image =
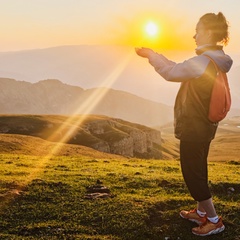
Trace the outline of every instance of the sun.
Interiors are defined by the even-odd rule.
[[[145,26],[145,31],[148,36],[156,36],[158,33],[159,29],[157,24],[151,21],[149,21]]]

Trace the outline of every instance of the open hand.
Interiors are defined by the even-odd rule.
[[[147,48],[135,48],[136,53],[140,56],[145,58],[149,58],[149,56],[153,53],[155,52],[151,49]]]

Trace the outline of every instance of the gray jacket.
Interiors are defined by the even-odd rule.
[[[221,71],[228,72],[232,65],[232,59],[224,53],[221,46],[209,46],[197,52],[198,55],[181,63],[176,63],[167,59],[167,58],[162,55],[155,53],[149,57],[149,62],[162,77],[168,81],[175,82],[182,82],[175,101],[174,112],[174,120],[175,134],[176,138],[185,141],[206,142],[210,142],[215,136],[218,124],[211,123],[208,119],[209,104],[214,80],[216,75],[216,70],[212,62],[204,54],[210,56],[218,66]],[[198,93],[198,97],[201,101],[201,103],[196,99],[196,95],[192,92]]]

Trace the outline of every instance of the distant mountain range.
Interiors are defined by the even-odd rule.
[[[136,55],[133,48],[118,46],[93,46],[82,45],[78,46],[63,46],[44,49],[0,53],[0,85],[1,89],[0,104],[0,113],[66,114],[79,113],[88,113],[101,114],[120,118],[149,126],[161,125],[173,120],[173,106],[176,94],[179,87],[179,83],[170,83],[162,79],[153,69],[148,63],[146,59],[140,58]],[[240,66],[235,65],[228,75],[232,94],[232,108],[229,116],[240,116]],[[169,51],[164,54],[177,62],[194,55],[194,52],[183,52]],[[239,58],[236,54],[235,58]]]
[[[169,83],[162,79],[153,69],[148,63],[146,59],[143,59],[137,56],[133,48],[122,46],[102,46],[81,45],[77,46],[62,46],[44,49],[0,53],[0,77],[4,78],[8,78],[35,83],[41,80],[52,79],[57,79],[64,83],[86,89],[102,87],[106,87],[131,93],[144,98],[169,105],[173,105],[176,93],[179,87],[179,83]],[[168,52],[174,59],[183,57],[182,52],[178,53],[174,52]],[[183,53],[190,55],[193,53]]]
[[[64,84],[58,80],[44,80],[36,83],[32,83],[10,79],[6,79],[0,78],[0,114],[61,114],[65,115],[80,114],[95,114],[108,116],[118,118],[148,126],[156,126],[163,125],[173,120],[173,108],[163,104],[144,99],[127,92],[104,88],[98,88],[85,90],[79,87]]]

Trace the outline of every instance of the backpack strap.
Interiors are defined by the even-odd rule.
[[[206,54],[202,54],[205,56],[212,62],[215,67],[216,71],[217,69],[217,75],[220,70],[219,69],[219,68],[213,59],[214,58],[212,58],[208,55]]]

